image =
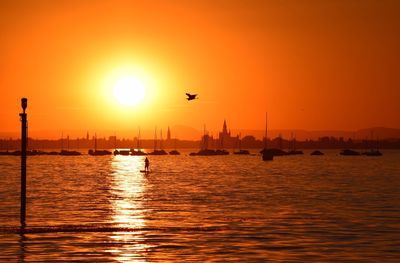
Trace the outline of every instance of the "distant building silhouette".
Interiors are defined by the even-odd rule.
[[[230,131],[228,132],[226,121],[227,120],[224,120],[222,132],[219,133],[219,138],[223,138],[226,137],[224,138],[230,137],[231,132]]]
[[[368,149],[372,147],[379,147],[379,149],[400,149],[400,138],[384,139],[379,140],[379,146],[377,140],[368,139],[355,141],[351,138],[324,136],[316,140],[296,141],[296,148],[311,149]],[[96,135],[88,138],[67,139],[66,144],[69,140],[69,148],[90,149],[113,149],[117,143],[118,148],[132,148],[132,145],[137,145],[138,141],[138,137],[132,140],[122,138],[118,139],[113,136],[108,137],[108,139],[102,138],[97,138]],[[180,140],[175,138],[171,140],[169,147],[178,148],[191,148],[212,149],[220,148],[220,140],[204,130],[204,134],[200,140]],[[38,139],[28,138],[29,146],[29,150],[59,149],[64,139],[59,138],[54,140],[44,139]],[[8,152],[19,151],[21,143],[20,137],[16,139],[10,138],[0,138],[0,155]],[[263,147],[263,141],[251,135],[248,135],[241,138],[241,147],[251,149],[259,149]],[[293,143],[291,139],[285,139],[280,136],[269,141],[268,145],[272,148],[291,149]],[[154,139],[140,139],[139,148],[148,149],[152,149],[154,145]],[[233,141],[231,145],[224,143],[225,149],[229,149],[237,146],[235,137],[229,136]],[[225,136],[230,134],[227,128]],[[224,140],[228,140],[228,135]]]
[[[237,141],[238,137],[233,137],[231,136],[231,132],[230,130],[228,131],[226,120],[224,120],[222,131],[223,132],[219,132],[218,141],[219,139],[219,145],[217,145],[221,148],[230,148],[234,147],[234,146]]]
[[[171,135],[170,128],[168,125],[167,136],[167,140],[170,141],[171,139]]]
[[[245,147],[255,148],[259,146],[259,143],[254,136],[248,135],[242,138],[242,146]]]

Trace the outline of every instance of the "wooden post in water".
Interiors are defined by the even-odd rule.
[[[21,193],[20,216],[20,220],[21,228],[22,232],[25,228],[26,224],[26,171],[27,147],[27,115],[25,111],[27,107],[27,101],[26,97],[21,99],[21,104],[23,111],[23,113],[18,114],[21,118]]]

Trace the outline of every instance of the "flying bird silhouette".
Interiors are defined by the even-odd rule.
[[[186,93],[187,97],[186,99],[189,101],[191,100],[198,99],[197,97],[196,99],[197,94],[192,94]]]

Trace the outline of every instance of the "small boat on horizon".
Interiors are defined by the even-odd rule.
[[[225,155],[229,155],[229,152],[225,150],[216,150],[206,149],[202,149],[197,152],[193,152],[188,155],[193,156],[208,156]]]
[[[63,140],[64,142],[63,135],[62,133],[61,140],[61,150],[58,154],[58,155],[65,156],[76,156],[81,155],[81,153],[77,151],[73,151],[73,150],[71,151],[69,150],[70,146],[69,136],[67,136],[67,150],[64,150],[63,146],[64,148]]]
[[[140,149],[131,149],[130,151],[130,155],[135,156],[143,156],[148,154]]]
[[[363,155],[370,156],[382,156],[383,154],[378,150],[373,150],[369,151],[362,153]]]
[[[59,154],[59,155],[64,156],[76,156],[81,155],[81,153],[77,151],[61,150]]]
[[[88,152],[88,154],[94,156],[98,156],[111,155],[112,153],[111,151],[105,150],[94,150],[90,149]]]
[[[238,151],[234,151],[233,154],[240,155],[248,155],[251,153],[247,150],[241,149],[241,134],[239,134],[237,138],[238,149],[239,149]]]
[[[363,152],[362,155],[371,156],[380,156],[384,155],[379,151],[379,139],[376,140],[376,148],[375,150],[373,144],[374,140],[373,131],[371,131],[371,138],[370,145],[371,143],[370,147],[371,147],[370,151]]]
[[[180,153],[177,149],[177,144],[176,146],[177,140],[177,139],[175,136],[174,143],[174,149],[169,152],[170,155],[180,155]]]
[[[360,152],[349,149],[345,149],[341,151],[340,154],[340,155],[347,156],[357,156],[361,155]]]
[[[297,136],[293,135],[293,131],[292,134],[292,149],[287,152],[287,155],[300,155],[304,154],[303,151],[299,150],[296,149],[296,137]]]
[[[265,148],[262,152],[262,160],[265,161],[272,161],[274,156],[272,151],[269,150]]]
[[[168,153],[163,149],[162,144],[162,130],[160,130],[160,149],[157,149],[157,128],[155,128],[154,141],[154,150],[151,152],[147,154],[150,155],[168,155]]]
[[[234,154],[239,155],[248,155],[251,153],[247,150],[239,149],[241,150],[233,152]]]
[[[170,151],[169,154],[172,155],[180,155],[180,152],[175,149],[175,150]]]
[[[98,156],[111,155],[112,153],[111,151],[105,150],[97,150],[97,136],[95,133],[94,144],[94,150],[90,149],[88,152],[88,154],[94,156]]]
[[[117,137],[115,133],[114,138],[114,148],[115,150],[113,152],[114,155],[122,155],[126,156],[130,155],[130,150],[126,149],[117,149]]]
[[[272,161],[274,156],[273,151],[267,149],[267,117],[267,111],[266,113],[266,122],[265,131],[264,142],[264,146],[263,150],[260,151],[262,155],[262,160],[265,161]]]
[[[142,150],[140,141],[141,139],[141,132],[140,127],[138,127],[138,131],[137,142],[136,149],[131,148],[130,151],[130,155],[135,156],[143,156],[147,155],[147,153],[143,151]]]
[[[113,153],[115,155],[122,155],[127,156],[131,154],[131,151],[130,150],[116,149],[115,149]]]
[[[223,149],[218,149],[216,150],[215,151],[216,155],[229,155],[229,152],[227,150]]]
[[[310,153],[310,155],[317,156],[324,155],[324,153],[318,150],[314,150],[314,151]]]
[[[288,150],[287,155],[300,155],[304,154],[303,151],[299,150],[292,150],[290,151],[289,152]]]
[[[168,155],[168,154],[165,150],[161,149],[162,150],[155,150],[152,152],[148,153],[148,155]]]
[[[201,141],[201,149],[197,152],[193,152],[188,155],[193,156],[208,156],[225,155],[229,155],[229,152],[223,149],[219,149],[215,150],[209,149],[208,148],[209,135],[207,134],[205,126],[204,125],[204,130],[203,135]],[[223,143],[221,141],[221,147],[223,147]]]

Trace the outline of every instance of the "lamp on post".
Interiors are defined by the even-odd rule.
[[[24,114],[27,107],[27,98],[22,98],[21,101],[21,106],[23,110],[23,112]]]

